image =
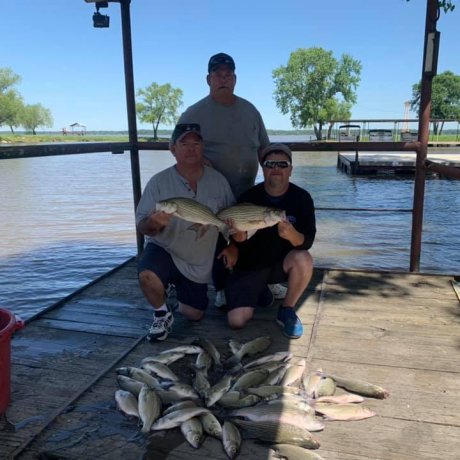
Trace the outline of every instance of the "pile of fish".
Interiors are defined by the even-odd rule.
[[[290,351],[282,351],[256,357],[267,350],[271,344],[271,337],[259,337],[244,343],[229,340],[231,356],[224,360],[213,343],[205,338],[197,338],[189,345],[181,345],[144,358],[138,367],[121,367],[116,370],[119,388],[114,395],[119,409],[127,415],[138,418],[142,433],[179,428],[190,445],[198,449],[208,435],[220,440],[228,457],[233,460],[239,453],[242,439],[254,439],[270,445],[270,459],[321,459],[320,455],[312,451],[320,447],[319,440],[311,433],[324,430],[326,420],[360,420],[377,415],[362,404],[366,397],[382,399],[388,397],[388,392],[381,387],[364,381],[346,378],[317,369],[311,372],[307,370],[305,359],[296,359]],[[184,375],[184,368],[189,372],[182,379],[172,370],[176,367]],[[336,394],[337,386],[343,390]]]
[[[253,232],[260,229],[274,225],[282,221],[286,220],[286,215],[284,210],[246,203],[239,204],[222,209],[216,214],[208,207],[192,199],[183,197],[175,197],[156,202],[156,210],[171,214],[181,219],[192,223],[198,232],[198,226],[207,226],[211,225],[217,227],[226,239],[234,230]],[[228,224],[231,220],[232,226],[231,231]]]

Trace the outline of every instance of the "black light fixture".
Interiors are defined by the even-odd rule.
[[[440,31],[432,31],[427,33],[426,40],[424,58],[424,63],[423,72],[424,76],[431,77],[436,76],[437,72],[438,57],[440,38]]]
[[[109,3],[108,1],[86,0],[84,0],[88,3],[95,3],[96,11],[93,15],[93,26],[96,28],[108,28],[110,25],[110,18],[108,15],[104,15],[99,12],[100,7],[101,8],[107,8]]]

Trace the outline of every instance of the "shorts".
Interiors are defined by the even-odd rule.
[[[283,269],[283,260],[277,262],[272,266],[256,270],[244,271],[235,270],[226,278],[225,291],[228,310],[246,306],[250,306],[254,307],[258,305],[259,301],[262,297],[264,292],[267,288],[267,284],[273,284],[287,281],[288,276]]]
[[[144,249],[138,262],[138,273],[147,270],[151,271],[156,274],[166,288],[170,283],[175,285],[178,301],[194,308],[202,311],[206,310],[209,301],[207,293],[207,283],[198,283],[191,280],[184,276],[177,268],[170,254],[163,248],[153,243],[148,243]]]

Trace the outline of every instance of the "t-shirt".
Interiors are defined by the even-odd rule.
[[[199,232],[192,223],[174,216],[170,222],[161,232],[154,236],[145,236],[146,243],[152,242],[164,248],[171,256],[179,271],[189,279],[198,283],[211,283],[211,275],[215,249],[218,235],[218,230],[215,226],[201,227]],[[158,201],[175,197],[185,197],[194,199],[198,202],[207,206],[215,213],[227,206],[234,204],[235,200],[227,180],[217,171],[205,165],[203,174],[198,182],[196,195],[185,179],[178,172],[174,165],[153,176],[146,185],[136,210],[136,223],[150,215],[155,209]]]
[[[258,158],[259,147],[263,148],[269,144],[269,139],[261,116],[255,106],[248,101],[237,96],[235,102],[231,105],[220,104],[209,95],[187,109],[180,117],[179,123],[199,123],[204,141],[204,156],[209,159],[213,166],[226,177],[236,198],[254,185],[259,165]]]
[[[277,225],[258,230],[252,237],[242,243],[238,243],[239,255],[236,270],[253,270],[271,266],[276,262],[284,259],[288,252],[293,249],[301,249],[308,250],[312,246],[316,233],[316,223],[313,199],[307,191],[294,184],[290,183],[287,191],[284,195],[277,197],[270,196],[265,190],[264,184],[260,183],[241,195],[238,200],[241,203],[249,203],[281,209],[286,211],[287,219],[293,224],[294,228],[305,236],[304,243],[296,248],[288,241],[278,235]]]

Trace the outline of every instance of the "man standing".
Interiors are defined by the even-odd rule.
[[[197,226],[170,214],[156,210],[156,204],[161,200],[179,197],[185,197],[207,206],[215,213],[222,208],[234,204],[234,197],[226,178],[217,171],[203,164],[203,140],[199,125],[195,123],[177,124],[173,132],[170,143],[170,149],[176,159],[176,164],[154,175],[147,184],[141,198],[136,211],[136,223],[140,232],[146,236],[146,245],[138,263],[139,280],[141,288],[145,296],[154,309],[153,322],[147,338],[151,340],[164,340],[170,332],[174,319],[165,302],[165,288],[171,283],[175,284],[180,313],[192,320],[201,320],[208,303],[207,284],[211,282],[211,277],[214,253],[219,232],[215,226],[201,227],[197,233]]]
[[[292,153],[285,144],[271,144],[262,151],[261,156],[264,178],[264,182],[257,185],[241,195],[237,201],[286,210],[286,222],[281,222],[274,226],[259,230],[248,239],[246,232],[238,232],[233,235],[234,240],[238,242],[239,256],[232,273],[227,278],[225,289],[229,311],[228,320],[230,327],[241,328],[253,317],[254,307],[260,304],[267,283],[287,282],[288,286],[285,298],[276,318],[286,336],[292,338],[299,338],[303,332],[303,326],[295,311],[296,304],[309,283],[313,272],[313,260],[308,250],[312,246],[316,233],[316,224],[313,200],[308,192],[289,181],[292,171]]]
[[[204,141],[204,155],[211,165],[225,176],[229,183],[236,198],[254,185],[258,169],[261,150],[269,144],[269,140],[263,120],[259,112],[253,104],[234,94],[237,77],[235,73],[235,63],[232,57],[224,53],[219,53],[212,56],[209,60],[206,80],[210,90],[209,95],[200,100],[185,111],[180,118],[179,123],[196,122],[200,124]],[[279,284],[270,286],[275,299],[283,299],[286,293],[286,288]],[[215,305],[219,307],[224,305],[226,301],[220,286],[216,286],[217,292]]]
[[[210,94],[187,109],[180,118],[179,123],[195,122],[200,124],[204,142],[204,155],[214,168],[223,174],[227,179],[236,198],[254,184],[258,169],[259,153],[263,148],[269,144],[269,139],[261,116],[257,109],[248,101],[234,94],[234,90],[236,83],[235,64],[232,57],[224,53],[218,53],[210,58],[208,65],[208,73],[206,79],[210,89]]]

